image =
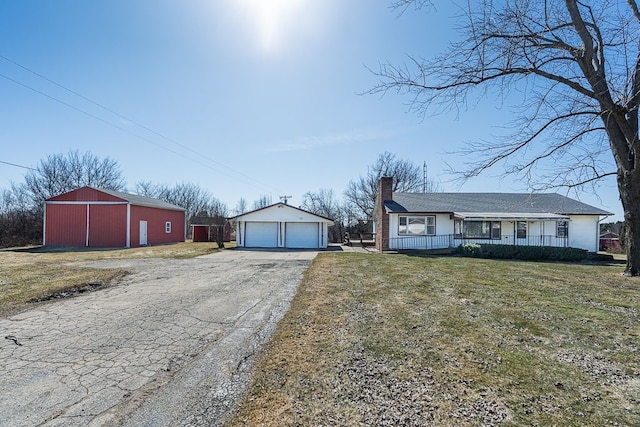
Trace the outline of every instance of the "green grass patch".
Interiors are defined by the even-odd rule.
[[[489,425],[552,425],[575,426],[640,425],[640,280],[620,277],[620,266],[605,266],[507,261],[455,257],[429,258],[389,254],[321,253],[307,271],[291,307],[255,365],[252,384],[228,426],[346,425],[466,426]]]

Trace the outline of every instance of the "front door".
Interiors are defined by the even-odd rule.
[[[140,221],[139,234],[140,232],[139,238],[139,242],[140,246],[148,245],[147,244],[147,221]]]

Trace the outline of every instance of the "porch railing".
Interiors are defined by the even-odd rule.
[[[568,237],[557,237],[554,235],[529,236],[526,238],[516,238],[513,236],[504,236],[500,239],[482,239],[460,238],[450,234],[448,235],[422,236],[407,236],[390,238],[389,243],[390,249],[402,250],[407,249],[441,249],[457,247],[462,244],[482,244],[486,245],[495,244],[502,244],[518,246],[541,246],[564,247],[568,246]]]

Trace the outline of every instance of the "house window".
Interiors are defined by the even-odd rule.
[[[516,237],[519,239],[525,239],[527,236],[527,222],[525,221],[517,221],[516,230]]]
[[[492,221],[491,224],[491,238],[497,240],[501,239],[501,222],[497,221]]]
[[[556,237],[561,238],[567,238],[568,236],[568,221],[557,221],[556,226],[557,224],[556,233]]]
[[[500,221],[459,221],[463,224],[456,226],[454,221],[454,234],[458,234],[458,235],[454,237],[459,237],[459,230],[461,228],[463,237],[473,239],[501,239],[501,225]]]
[[[454,238],[462,238],[463,236],[463,221],[461,220],[454,220]]]
[[[435,216],[400,216],[399,218],[398,235],[435,235]]]
[[[165,224],[165,232],[167,233],[171,233],[172,223],[169,221],[168,220]]]

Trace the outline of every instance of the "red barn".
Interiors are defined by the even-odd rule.
[[[136,247],[185,241],[185,209],[156,199],[111,190],[97,189],[90,187],[83,187],[45,200],[43,245],[99,247]]]

